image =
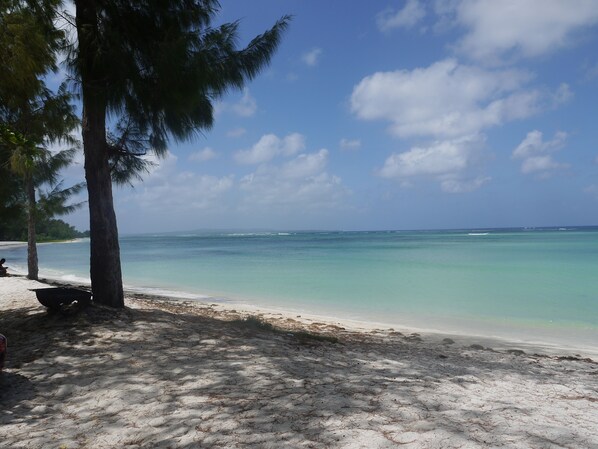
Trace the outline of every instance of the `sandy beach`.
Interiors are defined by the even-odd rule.
[[[329,322],[271,312],[233,310],[226,306],[128,294],[126,310],[116,311],[96,306],[49,315],[29,289],[45,285],[16,276],[0,279],[0,332],[8,337],[9,359],[0,379],[0,448],[292,448],[503,448],[598,448],[598,361],[583,354],[555,353],[496,342],[411,332],[405,329],[361,329],[350,323]]]

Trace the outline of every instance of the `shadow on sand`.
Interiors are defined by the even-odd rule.
[[[587,381],[596,383],[596,366],[580,360],[557,360],[429,344],[414,336],[351,333],[337,328],[338,343],[298,340],[292,331],[273,331],[191,312],[183,306],[171,311],[155,309],[130,309],[115,311],[94,306],[73,315],[49,315],[37,307],[0,312],[0,327],[11,343],[7,369],[0,379],[0,447],[151,447],[372,447],[458,447],[466,443],[473,447],[501,446],[556,447],[564,441],[576,447],[598,446],[598,439],[589,422],[570,427],[548,418],[527,399],[547,394],[556,385],[567,385],[567,373],[576,370]],[[514,400],[499,379],[516,379],[525,391]],[[566,387],[557,393],[565,398],[560,405],[553,395],[552,408],[573,406],[581,401],[566,400]]]

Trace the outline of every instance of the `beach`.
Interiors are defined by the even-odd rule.
[[[8,337],[8,362],[0,378],[0,447],[5,448],[193,448],[197,447],[432,448],[551,448],[555,447],[598,448],[598,362],[584,354],[518,346],[507,342],[413,332],[408,329],[369,328],[339,321],[325,321],[303,316],[257,310],[236,310],[231,306],[127,294],[125,311],[94,306],[77,312],[76,307],[62,314],[48,314],[29,289],[45,285],[16,276],[0,279],[0,332]]]
[[[338,319],[375,323],[382,328],[405,326],[422,331],[437,330],[456,335],[482,335],[529,343],[550,343],[556,347],[584,348],[598,353],[598,277],[594,274],[598,261],[598,227],[572,230],[489,230],[482,235],[471,235],[471,230],[371,232],[190,232],[123,236],[120,240],[124,288],[142,293],[227,304],[238,308],[250,306],[305,316],[311,314],[333,320]],[[43,244],[38,247],[40,277],[89,285],[89,240]],[[12,273],[27,273],[27,247],[5,248],[0,247]]]

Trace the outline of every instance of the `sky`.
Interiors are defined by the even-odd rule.
[[[344,230],[379,230],[598,225],[598,0],[390,0],[386,1],[308,0],[224,0],[216,24],[240,20],[240,46],[270,27],[279,18],[288,13],[294,17],[270,65],[242,91],[233,90],[215,103],[215,126],[185,144],[171,142],[167,156],[157,162],[145,179],[131,187],[114,187],[115,206],[121,234],[211,229]],[[67,184],[83,179],[82,155],[64,174]],[[81,230],[89,228],[86,207],[65,219]]]

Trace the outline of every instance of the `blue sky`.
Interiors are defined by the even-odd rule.
[[[115,188],[115,204],[121,233],[153,232],[219,228],[316,229],[368,230],[583,225],[598,225],[598,0],[516,0],[376,1],[253,0],[249,2],[224,0],[218,22],[240,19],[242,44],[266,29],[285,13],[295,16],[270,66],[243,91],[233,91],[216,104],[216,125],[189,143],[170,145],[168,156],[133,188]],[[81,230],[88,227],[87,209],[66,218]],[[82,177],[83,164],[71,167],[65,175],[68,183]]]

